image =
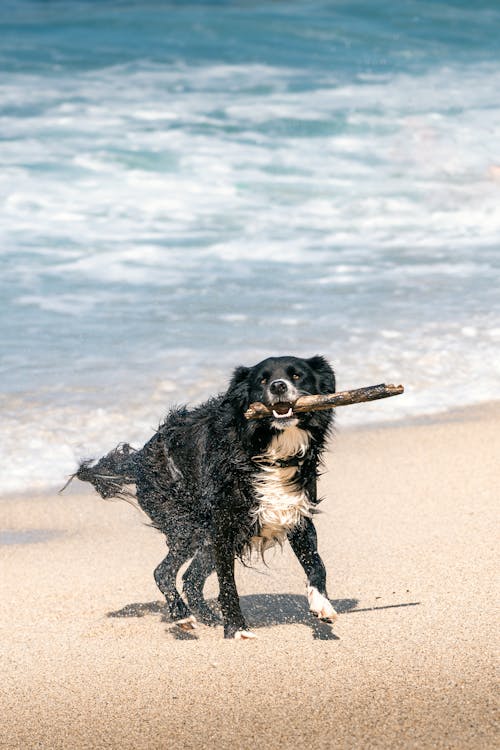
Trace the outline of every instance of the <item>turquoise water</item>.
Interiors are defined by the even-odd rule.
[[[271,2],[267,3],[27,2],[8,0],[0,8],[0,264],[2,451],[8,472],[1,485],[11,490],[57,483],[79,457],[93,455],[122,439],[143,441],[171,402],[197,400],[223,388],[234,364],[252,364],[270,353],[327,354],[336,368],[341,389],[386,381],[406,383],[406,396],[338,413],[342,423],[398,418],[497,397],[500,367],[500,59],[500,5],[495,2]]]

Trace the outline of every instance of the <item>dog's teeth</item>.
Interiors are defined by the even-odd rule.
[[[286,414],[281,414],[277,413],[273,408],[273,416],[278,419],[282,419],[289,418],[293,416],[293,411],[291,406]]]

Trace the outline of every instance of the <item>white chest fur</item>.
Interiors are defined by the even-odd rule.
[[[263,551],[277,542],[281,543],[285,540],[287,533],[302,521],[303,517],[311,517],[312,507],[306,495],[296,481],[298,466],[279,467],[274,463],[280,459],[284,460],[294,457],[302,458],[309,447],[310,433],[295,426],[281,431],[273,439],[265,454],[254,458],[260,467],[254,478],[254,486],[259,502],[252,515],[260,527],[259,535],[251,540],[254,546]]]

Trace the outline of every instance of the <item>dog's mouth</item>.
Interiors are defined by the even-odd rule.
[[[273,404],[272,403],[271,408],[274,418],[279,419],[287,419],[293,417],[293,404],[290,402],[277,402]]]

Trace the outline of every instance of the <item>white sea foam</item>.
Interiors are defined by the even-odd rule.
[[[14,231],[21,220],[34,220],[37,233],[57,239],[67,236],[68,221],[80,221],[88,243],[119,238],[138,239],[145,222],[155,232],[185,231],[207,219],[214,228],[224,215],[243,230],[244,241],[232,249],[241,258],[253,256],[249,218],[258,219],[253,234],[259,245],[279,228],[328,231],[329,242],[353,240],[371,247],[401,242],[437,246],[446,240],[463,243],[472,230],[476,244],[494,241],[500,228],[500,212],[496,182],[489,177],[500,147],[494,125],[500,117],[496,91],[500,90],[500,71],[490,67],[444,69],[421,77],[398,76],[356,85],[324,87],[304,93],[283,90],[295,72],[258,66],[254,69],[218,66],[205,68],[199,81],[200,70],[126,72],[114,69],[97,77],[89,74],[58,80],[58,89],[33,83],[33,76],[15,76],[1,86],[2,96],[30,103],[35,113],[28,121],[12,116],[4,118],[5,134],[16,133],[17,140],[9,144],[14,171],[4,170],[2,183],[7,208],[4,232]],[[138,105],[156,101],[161,88],[181,86],[174,96],[176,115],[183,127],[177,130],[129,125]],[[284,120],[333,123],[338,112],[349,113],[342,132],[298,139],[292,128],[279,136],[260,129],[262,123]],[[60,170],[34,175],[30,168],[33,163],[64,163],[69,155],[75,172],[70,181],[61,182]],[[150,171],[155,159],[164,158],[165,149],[172,154],[174,173]],[[251,87],[261,76],[272,89],[268,97],[251,93]],[[302,172],[300,178],[263,171],[274,165]],[[136,153],[138,165],[120,163],[120,151],[129,158]],[[223,128],[225,120],[241,132],[229,138]],[[244,83],[235,103],[233,92],[235,77]],[[150,154],[148,166],[140,167],[140,153]],[[77,90],[81,104],[67,103]],[[46,131],[59,135],[47,143]],[[57,113],[62,108],[66,116],[62,123]],[[308,242],[307,257],[314,251]]]

